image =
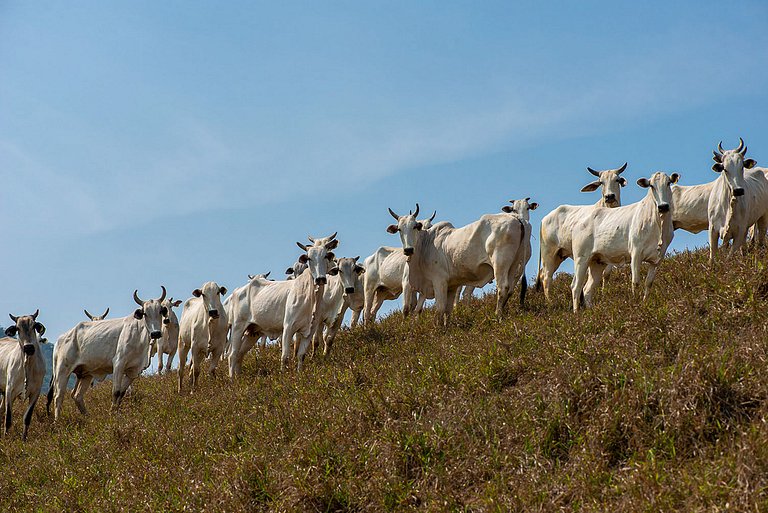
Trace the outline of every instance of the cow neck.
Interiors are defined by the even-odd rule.
[[[673,236],[674,228],[672,219],[672,215],[674,211],[674,204],[670,202],[670,210],[666,216],[662,216],[659,212],[653,197],[652,189],[649,188],[646,195],[641,202],[642,206],[642,213],[651,215],[659,233],[658,247],[659,251],[665,250],[671,241]],[[673,202],[672,198],[669,199]]]
[[[725,222],[723,226],[723,238],[731,231],[731,224],[733,219],[738,199],[734,196],[732,188],[725,177],[723,170],[720,174],[716,181],[720,180],[719,188],[720,186],[722,191],[727,197],[727,208]]]

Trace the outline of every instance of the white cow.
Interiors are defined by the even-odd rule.
[[[650,179],[640,178],[637,182],[639,186],[649,189],[646,196],[640,201],[627,206],[612,208],[595,208],[584,218],[573,225],[572,234],[575,270],[572,282],[573,311],[579,310],[582,292],[586,306],[592,306],[592,295],[601,281],[604,268],[611,263],[615,265],[629,263],[631,268],[633,294],[640,281],[640,267],[643,262],[650,264],[644,287],[644,299],[647,297],[658,267],[674,235],[672,216],[674,209],[671,186],[678,181],[679,176],[676,172],[669,176],[662,172],[655,172]]]
[[[27,316],[10,316],[14,324],[5,330],[6,338],[0,338],[0,390],[2,397],[0,408],[4,415],[4,435],[8,434],[12,421],[12,407],[15,400],[19,398],[28,399],[28,406],[24,415],[24,424],[22,436],[22,440],[26,440],[29,427],[34,409],[39,396],[45,374],[45,361],[40,346],[46,340],[39,337],[45,332],[45,327],[37,320],[39,309],[34,314]]]
[[[363,265],[365,272],[363,279],[364,299],[363,322],[367,324],[375,319],[378,312],[385,300],[395,300],[403,293],[403,313],[406,317],[410,312],[421,312],[427,296],[417,294],[409,285],[407,259],[401,248],[384,246],[377,249],[375,253],[366,258]],[[436,210],[430,218],[418,221],[422,224],[422,230],[430,229],[436,214]]]
[[[765,232],[768,227],[768,180],[762,170],[752,170],[756,163],[753,159],[744,159],[747,149],[741,137],[739,146],[733,150],[723,150],[721,142],[718,146],[720,153],[714,152],[712,169],[721,175],[715,180],[708,202],[710,261],[715,261],[719,240],[722,239],[724,244],[732,243],[731,252],[734,253],[744,245],[750,226],[756,225],[756,242],[762,244],[765,238]]]
[[[360,257],[353,258],[341,258],[336,261],[336,265],[328,271],[329,279],[324,291],[322,301],[318,309],[320,328],[316,331],[313,341],[313,355],[320,342],[324,342],[323,354],[327,355],[331,348],[337,332],[343,321],[347,309],[353,310],[352,327],[356,326],[358,320],[364,304],[362,281],[359,277],[365,273],[365,269],[357,263]],[[325,334],[322,328],[326,329]]]
[[[172,361],[177,352],[178,346],[180,325],[179,320],[173,308],[180,306],[182,302],[181,300],[175,300],[171,297],[163,301],[163,305],[167,310],[168,314],[163,318],[162,335],[157,341],[156,345],[153,345],[150,357],[157,353],[158,369],[158,374],[162,374],[164,370],[167,372],[171,370]],[[163,360],[164,356],[167,356],[165,364]]]
[[[514,286],[522,276],[525,265],[526,244],[530,244],[531,227],[529,223],[520,217],[504,213],[483,215],[479,220],[461,228],[454,228],[450,223],[440,222],[427,231],[416,218],[419,210],[418,203],[414,214],[399,216],[389,208],[390,214],[397,220],[397,224],[388,226],[387,231],[393,234],[399,232],[404,254],[408,257],[409,283],[414,290],[428,296],[434,295],[438,321],[447,326],[457,288],[463,285],[483,286],[495,277],[497,285],[497,298],[496,315],[500,318]]]
[[[185,302],[179,327],[178,349],[179,355],[178,390],[180,394],[183,389],[183,382],[187,356],[191,350],[190,375],[192,390],[197,384],[202,365],[206,357],[210,355],[210,361],[208,369],[209,374],[213,376],[227,344],[227,336],[229,325],[228,314],[221,301],[221,297],[226,294],[227,289],[210,280],[200,288],[193,290],[193,297]]]
[[[307,264],[301,261],[302,260],[297,260],[292,266],[286,269],[285,274],[288,275],[287,280],[295,279],[302,274],[305,269],[307,268]]]
[[[162,320],[167,314],[167,309],[161,304],[167,295],[163,286],[160,299],[141,300],[135,290],[133,298],[139,306],[131,316],[106,320],[81,322],[59,337],[54,349],[52,378],[48,396],[48,409],[53,400],[55,419],[59,419],[68,380],[73,372],[78,378],[72,397],[81,413],[87,414],[84,397],[94,379],[103,379],[107,374],[113,373],[113,409],[118,409],[128,387],[147,365],[149,359],[151,340],[158,340],[162,335]]]
[[[543,287],[545,297],[549,301],[549,292],[554,274],[565,259],[573,258],[572,237],[572,232],[574,225],[590,215],[596,209],[600,207],[614,208],[621,205],[621,188],[626,185],[626,179],[620,176],[627,167],[627,163],[616,169],[597,171],[588,167],[587,170],[598,179],[581,188],[581,192],[591,192],[600,188],[602,193],[600,199],[593,205],[574,206],[570,205],[561,205],[544,217],[541,222],[540,237],[539,269],[535,288]]]

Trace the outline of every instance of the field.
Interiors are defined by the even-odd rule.
[[[494,297],[485,297],[459,307],[448,330],[436,329],[431,311],[408,321],[395,313],[374,326],[340,333],[331,356],[308,359],[304,373],[280,373],[276,347],[248,355],[243,377],[232,384],[223,374],[212,380],[206,375],[192,396],[176,394],[176,375],[140,378],[118,415],[109,414],[110,384],[97,385],[88,398],[91,416],[81,417],[68,397],[62,422],[53,424],[39,404],[27,445],[20,442],[20,410],[11,436],[0,442],[0,502],[4,511],[272,511],[661,511],[768,510],[768,391],[766,337],[768,306],[768,253],[757,251],[709,266],[705,252],[680,253],[663,262],[649,301],[632,300],[627,270],[617,271],[597,298],[596,308],[575,316],[569,309],[569,275],[556,279],[553,304],[545,306],[542,294],[531,291],[525,311],[513,304],[503,323],[493,318]]]

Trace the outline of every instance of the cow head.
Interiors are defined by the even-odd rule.
[[[327,280],[328,263],[333,262],[335,255],[331,250],[336,248],[339,243],[335,238],[336,232],[331,236],[316,240],[309,238],[314,241],[312,246],[303,245],[300,241],[295,244],[307,253],[300,256],[299,262],[307,266],[315,284],[320,285],[326,284]]]
[[[97,321],[104,320],[107,316],[109,312],[109,306],[104,312],[103,314],[97,316],[90,314],[85,308],[84,311],[85,315],[92,321]]]
[[[397,224],[389,225],[386,231],[392,234],[399,232],[403,248],[404,254],[409,257],[414,254],[418,232],[425,229],[423,222],[416,219],[418,215],[420,208],[417,202],[415,212],[403,216],[399,216],[390,207],[388,210],[391,216],[397,220]]]
[[[598,171],[588,167],[587,170],[598,179],[588,184],[581,189],[581,192],[591,192],[600,188],[602,193],[602,200],[605,206],[610,207],[615,207],[620,206],[621,187],[626,186],[626,179],[620,176],[628,166],[626,162],[621,168]]]
[[[637,183],[640,187],[649,188],[648,195],[652,197],[658,212],[662,216],[670,212],[672,207],[672,196],[671,185],[678,182],[679,178],[679,173],[673,173],[669,175],[662,172],[657,172],[652,175],[650,179],[644,178],[637,179]]]
[[[308,267],[307,263],[299,259],[290,267],[286,269],[286,275],[288,275],[287,280],[297,279]]]
[[[171,312],[174,307],[178,307],[182,302],[181,300],[176,300],[172,297],[166,299],[162,302],[162,306],[165,307],[167,312],[162,321],[164,325],[169,325],[171,321],[170,316]]]
[[[192,295],[203,300],[204,307],[207,312],[210,319],[218,319],[223,310],[223,306],[221,302],[221,297],[225,295],[227,291],[226,287],[220,286],[215,282],[211,281],[205,283],[202,287],[194,290]]]
[[[718,151],[713,151],[713,159],[715,163],[712,167],[714,171],[722,174],[725,178],[726,183],[732,194],[733,198],[743,196],[745,192],[745,188],[744,169],[750,169],[756,165],[756,161],[752,159],[744,159],[747,149],[742,138],[739,138],[740,143],[736,149],[730,150],[724,150],[721,141],[718,145]]]
[[[260,279],[258,280],[275,281],[273,280],[269,280],[269,278],[268,278],[271,273],[271,271],[264,274],[259,274],[255,275],[249,274],[248,275],[249,280]]]
[[[36,320],[39,314],[39,308],[32,315],[20,316],[9,315],[14,324],[4,330],[7,337],[18,337],[19,346],[24,355],[28,357],[33,356],[38,348],[39,343],[45,343],[40,338],[45,332],[45,326]]]
[[[168,316],[168,309],[162,304],[166,297],[166,290],[164,286],[161,286],[162,292],[160,298],[145,301],[140,298],[137,290],[134,291],[133,300],[141,307],[134,311],[134,317],[139,320],[143,319],[146,330],[150,335],[150,339],[155,340],[161,338],[162,334],[161,330],[163,317]]]
[[[508,200],[512,205],[507,205],[502,207],[502,211],[508,213],[512,213],[529,222],[530,218],[529,211],[537,209],[539,205],[535,202],[529,203],[530,197],[518,200]]]
[[[360,287],[359,278],[365,271],[364,267],[357,264],[360,257],[358,256],[354,258],[342,258],[338,259],[336,265],[328,271],[328,274],[334,276],[339,275],[344,290],[344,294],[354,294]]]

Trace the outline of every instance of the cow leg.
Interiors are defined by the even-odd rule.
[[[632,294],[634,298],[636,291],[640,287],[641,270],[642,258],[638,255],[632,255],[630,265],[632,285]]]
[[[190,387],[192,391],[196,388],[200,373],[201,369],[202,363],[205,360],[205,356],[207,351],[207,345],[205,350],[201,349],[193,349],[191,353],[190,374],[190,378],[191,382]]]
[[[299,344],[297,356],[297,372],[302,372],[304,358],[310,342],[310,338],[302,335],[299,338]]]
[[[259,339],[260,350],[266,348],[268,336],[264,335]]]
[[[730,250],[730,255],[735,255],[740,250],[743,252],[746,246],[745,245],[747,233],[747,229],[739,229],[736,233],[733,239],[733,244]]]
[[[353,310],[350,327],[353,328],[357,327],[361,314],[361,310]]]
[[[86,376],[78,379],[75,389],[73,391],[72,398],[81,414],[86,415],[88,413],[84,402],[84,398],[86,393],[90,388],[93,380],[93,376]]]
[[[588,272],[588,277],[584,291],[584,299],[586,307],[592,307],[594,294],[599,286],[603,281],[604,272],[607,266],[604,264],[598,262],[594,262],[589,265]]]
[[[172,362],[174,358],[177,351],[177,346],[171,346],[170,351],[167,355],[166,363],[165,368],[166,372],[169,372],[171,370]]]
[[[330,351],[336,335],[343,321],[344,316],[347,308],[342,308],[341,312],[334,321],[334,323],[329,327],[328,332],[325,337],[325,341],[323,355],[326,356],[328,355]]]
[[[435,308],[436,316],[435,321],[437,326],[447,327],[448,323],[447,305],[449,300],[448,293],[447,283],[443,281],[438,282],[433,282],[433,286],[435,295]]]
[[[234,322],[231,328],[230,335],[230,347],[228,359],[229,365],[229,375],[231,379],[236,375],[240,374],[241,370],[242,359],[245,352],[242,347],[243,343],[243,339],[247,326],[245,323],[239,322]]]
[[[421,310],[419,309],[418,298],[422,297],[421,295],[417,295],[416,291],[414,291],[408,283],[404,283],[402,292],[403,300],[403,314],[405,318],[411,313],[420,313]],[[420,305],[423,306],[423,301]]]
[[[580,301],[582,296],[585,283],[586,283],[589,264],[588,260],[581,258],[574,262],[574,273],[571,284],[573,308],[574,313],[578,312],[580,305]]]
[[[5,410],[5,414],[4,435],[7,436],[11,426],[12,422],[12,400],[10,395],[6,394],[4,398]]]
[[[420,314],[424,311],[426,299],[426,295],[412,291],[411,294],[411,306],[415,303],[415,307],[413,309],[415,313]]]
[[[714,263],[716,259],[717,255],[719,236],[718,230],[715,229],[710,222],[709,235],[710,257],[710,264]]]
[[[116,412],[119,408],[124,391],[128,387],[122,388],[123,382],[124,367],[123,363],[119,362],[114,366],[113,375],[112,406],[112,410]]]
[[[55,377],[51,385],[54,390],[53,398],[54,406],[54,421],[57,421],[60,417],[64,399],[68,379],[71,373],[71,369],[60,367],[53,372]]]
[[[643,300],[647,300],[649,293],[657,272],[658,264],[650,264],[650,266],[646,278],[645,282]]]
[[[287,364],[290,358],[291,352],[291,348],[293,344],[293,339],[295,334],[295,330],[292,326],[288,325],[284,327],[282,338],[281,368],[281,372],[287,370]]]
[[[183,383],[188,351],[189,351],[189,347],[180,337],[178,347],[179,358],[178,379],[178,393],[181,394],[183,389]]]
[[[30,398],[29,405],[24,416],[24,426],[22,436],[22,440],[26,442],[29,427],[36,403],[37,403],[39,397],[39,393]]]
[[[158,375],[162,375],[163,371],[164,364],[163,361],[164,351],[164,347],[162,348],[158,347],[157,352],[157,358],[158,364],[157,369]]]
[[[224,351],[224,344],[217,344],[213,350],[211,354],[208,370],[210,377],[213,378],[218,367],[221,358]]]
[[[131,385],[133,381],[137,378],[141,371],[141,369],[124,369],[120,381],[117,394],[117,400],[115,406],[115,411],[118,410],[127,391]],[[113,397],[115,397],[114,386],[113,388]]]
[[[373,293],[373,303],[370,310],[369,315],[368,321],[365,323],[375,322],[377,315],[379,310],[383,304],[384,300],[384,296],[383,291],[375,290]]]
[[[542,259],[542,266],[541,275],[542,273],[541,283],[543,288],[546,302],[549,302],[550,298],[550,290],[553,280],[554,274],[562,263],[563,259],[556,254],[554,255],[545,255]]]

